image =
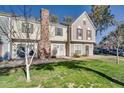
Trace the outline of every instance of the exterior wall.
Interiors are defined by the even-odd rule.
[[[84,44],[78,43],[74,43],[70,45],[70,56],[74,56],[75,52],[75,45],[80,45],[81,47],[81,52],[80,56],[85,56],[86,54],[86,46],[89,46],[89,55],[87,56],[92,56],[93,54],[93,49],[94,45],[92,44]]]
[[[67,27],[59,24],[50,24],[49,28],[50,32],[50,41],[67,41]],[[58,27],[63,29],[63,36],[55,36],[55,27]]]
[[[2,55],[3,59],[8,60],[6,59],[10,59],[11,55],[10,47],[10,43],[6,43],[4,42],[2,46]]]
[[[51,56],[62,57],[66,56],[66,48],[65,43],[51,43]],[[57,52],[55,49],[56,45],[57,47]],[[62,46],[62,49],[59,47]]]
[[[95,42],[95,30],[93,26],[94,25],[92,25],[90,20],[89,17],[85,11],[81,16],[80,16],[72,23],[71,30],[71,39],[72,41],[76,41],[89,42]],[[84,39],[80,40],[76,38],[77,34],[77,28],[79,28],[83,29],[83,38]],[[92,35],[91,38],[92,36],[91,40],[86,40],[86,32],[87,30],[91,30]],[[85,26],[83,22],[84,21],[86,22]]]
[[[7,35],[6,37],[4,33],[3,35],[3,32],[0,28],[0,35],[3,43],[2,46],[2,52],[1,57],[2,55],[3,59],[8,60],[6,59],[10,59],[10,43],[8,39],[9,37],[10,39],[10,30],[9,32],[10,28],[10,22],[11,20],[9,16],[0,14],[0,25],[4,31],[8,34],[8,38]]]
[[[11,38],[16,39],[28,39],[26,37],[26,33],[22,31],[22,23],[26,22],[22,19],[17,19],[13,18],[12,21],[13,30],[11,34]],[[30,33],[29,36],[30,39],[34,40],[38,39],[36,40],[40,40],[40,33],[39,35],[40,31],[40,23],[32,21],[28,21],[29,23],[33,25],[33,33]]]

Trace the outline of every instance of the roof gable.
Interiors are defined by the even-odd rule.
[[[72,24],[73,25],[77,20],[81,20],[79,19],[85,15],[93,27],[95,31],[96,29],[96,28],[93,23],[86,11],[84,11]]]

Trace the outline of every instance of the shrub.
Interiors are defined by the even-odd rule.
[[[74,53],[73,57],[79,58],[81,56],[77,53]]]

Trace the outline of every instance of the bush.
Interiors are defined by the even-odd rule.
[[[73,57],[79,58],[81,56],[77,53],[74,53]]]

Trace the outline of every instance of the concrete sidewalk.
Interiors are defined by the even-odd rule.
[[[110,60],[116,60],[116,56],[108,55],[94,55],[92,56],[84,56],[77,58],[71,57],[67,57],[64,59],[77,60],[87,60],[98,59],[105,60],[103,59]],[[119,56],[120,60],[124,61],[124,57],[120,57]]]
[[[94,59],[109,60],[116,60],[116,56],[106,55],[92,55],[94,56],[90,56],[86,57],[87,56],[76,58],[72,57],[58,58],[54,58],[53,60],[53,58],[41,60],[42,59],[34,59],[32,65],[45,64],[49,63],[53,63],[63,61],[79,60],[90,60]],[[25,66],[24,60],[12,60],[14,61],[2,62],[0,64],[0,69],[7,68],[12,68],[21,66]],[[124,61],[124,57],[120,57],[120,60],[123,61]]]

